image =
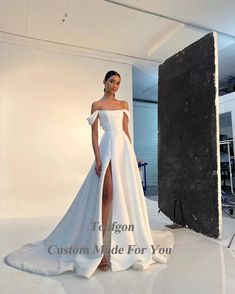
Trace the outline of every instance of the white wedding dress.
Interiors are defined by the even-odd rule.
[[[110,259],[111,271],[125,270],[131,267],[137,270],[146,270],[150,264],[157,262],[166,264],[174,245],[174,236],[171,231],[155,231],[150,229],[148,214],[136,157],[132,144],[123,129],[123,116],[127,115],[130,120],[130,112],[125,109],[118,110],[96,110],[87,119],[91,126],[97,116],[104,131],[99,144],[99,148],[102,164],[102,171],[100,177],[95,173],[95,159],[75,198],[63,217],[48,236],[43,240],[27,244],[5,256],[4,260],[6,264],[22,270],[45,275],[57,275],[69,270],[74,271],[78,275],[88,278],[94,274],[103,256],[102,245],[106,248]],[[107,229],[103,243],[103,232],[97,226],[102,223],[102,193],[105,171],[111,159],[113,187],[113,197],[108,223],[118,225],[124,230],[114,231],[115,227]],[[118,248],[118,252],[112,248]]]

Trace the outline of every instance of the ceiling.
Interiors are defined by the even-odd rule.
[[[235,6],[235,0],[148,0],[144,1],[134,0],[119,0],[115,1],[93,0],[52,0],[48,1],[28,0],[0,0],[0,40],[11,42],[22,40],[27,43],[38,42],[43,46],[47,46],[89,56],[126,63],[133,65],[133,88],[134,98],[157,102],[157,94],[158,66],[167,58],[181,50],[207,33],[212,30],[218,32],[219,64],[219,78],[221,87],[225,85],[230,81],[231,77],[235,77],[235,20],[234,16]]]

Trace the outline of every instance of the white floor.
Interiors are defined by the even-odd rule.
[[[25,219],[1,220],[1,257],[0,272],[1,276],[0,293],[7,294],[29,294],[47,293],[66,294],[81,293],[85,294],[89,293],[96,294],[105,293],[120,294],[121,292],[130,293],[135,293],[182,294],[186,293],[215,294],[235,294],[235,239],[231,245],[231,249],[226,247],[235,231],[235,220],[226,216],[223,219],[223,235],[221,240],[216,240],[196,233],[191,230],[182,228],[171,230],[175,236],[175,246],[167,264],[153,264],[148,270],[140,272],[133,269],[116,272],[104,272],[97,270],[93,276],[89,279],[78,277],[71,271],[57,276],[43,276],[22,271],[16,269],[6,265],[2,260],[7,253],[14,250],[26,243],[40,240],[47,236],[57,223],[61,217],[54,219],[35,219],[31,220]],[[154,229],[159,229],[172,222],[162,213],[158,213],[158,209],[157,202],[146,199],[150,220],[151,227]],[[170,230],[166,226],[166,230]]]

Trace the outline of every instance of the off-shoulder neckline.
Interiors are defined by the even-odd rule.
[[[124,110],[129,111],[129,110],[124,108],[122,109],[109,109],[111,110],[108,109],[104,110],[106,109],[100,110],[99,109],[95,111],[123,111]]]

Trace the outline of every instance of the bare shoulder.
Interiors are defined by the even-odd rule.
[[[100,105],[100,101],[94,101],[91,105],[91,113],[92,113],[97,110],[99,109]]]
[[[120,100],[122,104],[122,108],[129,110],[129,106],[127,101],[123,100]]]

